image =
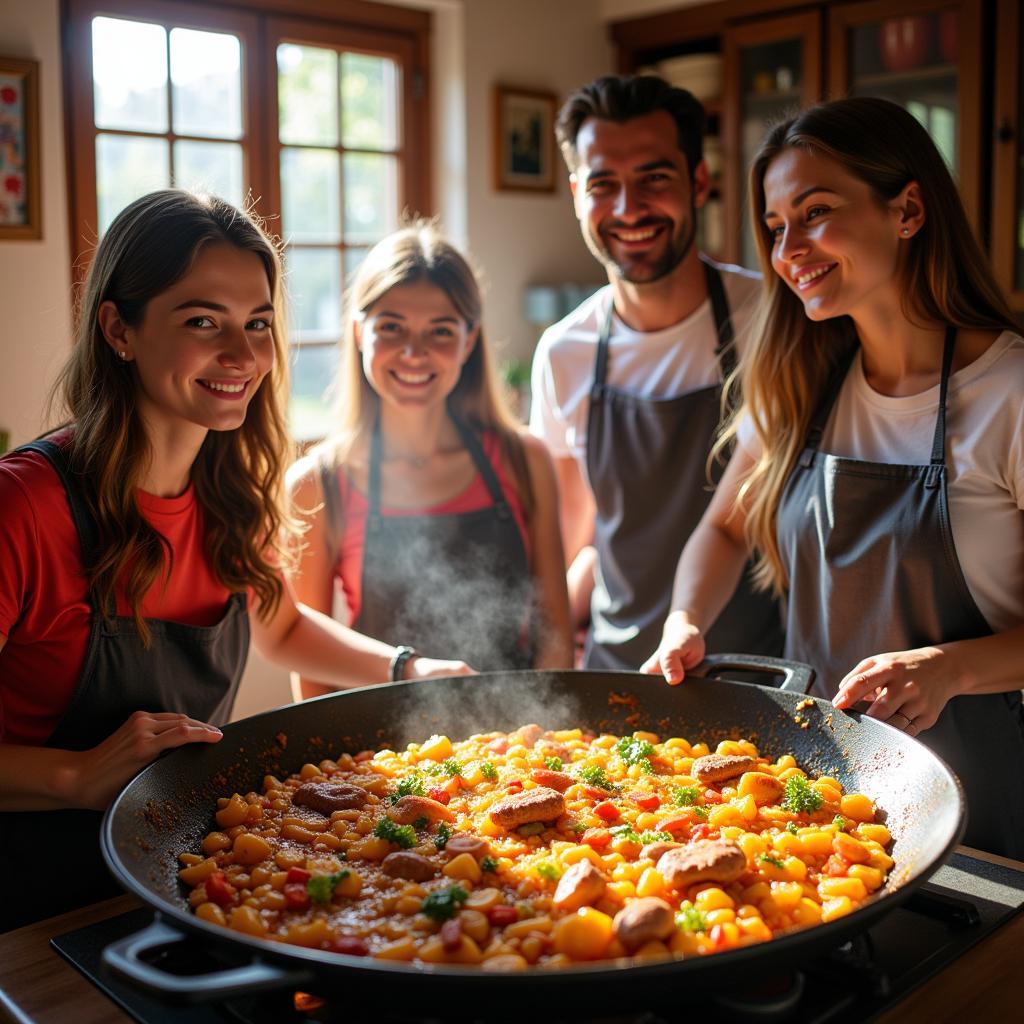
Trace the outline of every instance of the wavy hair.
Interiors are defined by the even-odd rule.
[[[151,193],[129,204],[113,221],[97,247],[78,301],[75,346],[53,389],[52,401],[59,401],[73,429],[71,463],[84,482],[85,499],[98,526],[99,541],[96,561],[86,567],[93,606],[109,617],[116,591],[122,589],[143,642],[148,645],[151,636],[141,613],[141,600],[160,575],[171,571],[169,542],[141,515],[134,494],[153,452],[137,408],[137,384],[134,363],[122,364],[104,338],[98,322],[100,304],[112,301],[126,325],[141,324],[148,304],[189,272],[201,248],[208,243],[226,243],[259,256],[266,271],[275,310],[272,326],[275,364],[249,403],[243,426],[231,431],[208,431],[190,474],[205,522],[205,552],[216,578],[231,592],[252,588],[261,601],[261,618],[270,618],[284,594],[279,571],[292,557],[288,541],[298,531],[285,503],[284,471],[291,460],[291,444],[284,413],[288,391],[288,368],[280,253],[255,217],[216,197],[170,188]]]
[[[840,360],[856,341],[855,327],[848,315],[816,323],[806,317],[801,301],[771,268],[772,240],[763,219],[765,208],[764,178],[771,161],[791,147],[835,161],[847,172],[867,184],[880,206],[892,200],[912,181],[920,186],[927,216],[915,236],[902,245],[898,273],[904,312],[912,322],[949,324],[959,328],[1016,329],[1015,318],[972,231],[955,185],[939,151],[917,119],[897,104],[880,98],[854,97],[819,104],[770,129],[749,171],[750,216],[754,229],[764,281],[761,304],[750,333],[744,358],[728,385],[724,400],[733,411],[712,453],[720,456],[735,437],[740,419],[749,411],[761,448],[761,456],[741,486],[739,500],[746,513],[746,538],[756,553],[755,583],[781,594],[789,584],[776,533],[778,507],[789,475],[804,445],[811,418]]]
[[[336,467],[345,463],[358,443],[369,437],[380,407],[380,399],[365,376],[356,336],[356,324],[393,287],[425,281],[441,290],[470,330],[482,323],[482,297],[478,277],[463,254],[443,237],[434,221],[419,219],[379,241],[366,256],[355,275],[347,296],[338,393],[336,434],[325,444],[327,460]],[[451,410],[478,432],[491,431],[497,436],[502,454],[511,469],[516,487],[526,515],[532,510],[533,492],[519,426],[508,408],[497,379],[491,355],[482,328],[447,403]]]

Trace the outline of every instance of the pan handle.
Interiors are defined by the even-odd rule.
[[[169,925],[157,914],[152,923],[140,931],[115,942],[105,948],[102,954],[102,963],[115,974],[142,988],[163,996],[182,1001],[195,1002],[228,998],[238,995],[307,984],[313,977],[312,971],[283,969],[255,958],[251,963],[212,972],[193,975],[171,974],[143,960],[145,954],[162,946],[186,940],[187,936]]]
[[[813,682],[815,674],[813,669],[807,664],[767,656],[725,653],[707,655],[702,663],[688,672],[699,677],[718,678],[729,670],[736,670],[766,673],[783,676],[782,681],[777,688],[791,692],[808,693]]]

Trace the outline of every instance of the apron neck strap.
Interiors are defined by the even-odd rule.
[[[368,502],[367,529],[374,529],[378,526],[380,517],[381,467],[382,455],[382,434],[380,409],[379,408],[374,421],[371,437],[370,455],[368,467],[368,491],[367,498]]]
[[[704,270],[706,287],[711,304],[716,334],[715,358],[719,361],[723,380],[735,370],[736,364],[733,329],[730,308],[720,273],[705,257],[700,256]],[[608,353],[614,313],[614,293],[612,293],[599,331],[594,373],[594,383],[591,398],[598,398],[607,378]]]
[[[956,338],[956,328],[950,324],[946,329],[945,335],[942,367],[939,388],[939,399],[931,458],[931,465],[945,465],[945,436],[948,383],[951,370]]]

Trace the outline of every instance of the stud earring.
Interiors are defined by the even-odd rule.
[[[122,361],[126,361],[127,357],[126,353],[122,350],[118,350],[118,356]]]
[[[903,236],[908,236],[911,230],[907,227],[903,227],[901,232]]]

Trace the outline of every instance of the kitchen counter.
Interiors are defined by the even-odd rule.
[[[130,1024],[132,1018],[121,1010],[48,945],[51,938],[141,906],[135,898],[124,896],[25,927],[0,936],[0,1021],[16,1024],[68,1024]],[[906,1024],[916,1022],[962,1024],[966,1020],[995,1019],[1005,1014],[1006,1019],[1017,1019],[1024,994],[1024,971],[1021,964],[1021,951],[1024,947],[1024,913],[1020,913],[914,992],[891,1011],[876,1019],[883,1024]],[[961,850],[968,855],[1024,871],[1024,863],[1001,859],[972,850]]]

